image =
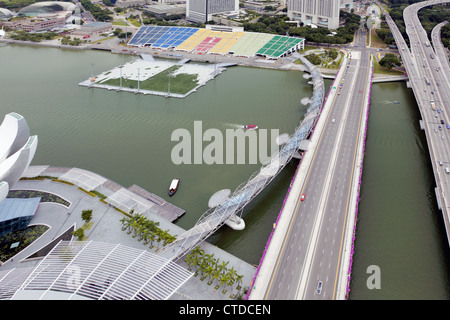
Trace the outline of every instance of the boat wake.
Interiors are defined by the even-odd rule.
[[[382,101],[381,103],[386,104],[398,104],[401,102],[397,101],[385,100],[386,101]]]
[[[233,129],[243,128],[244,126],[244,124],[227,123],[226,123],[223,125],[227,128],[235,128]]]

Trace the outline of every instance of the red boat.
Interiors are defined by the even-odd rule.
[[[258,126],[256,125],[247,124],[249,125],[245,125],[244,128],[250,130],[254,130],[258,129]]]

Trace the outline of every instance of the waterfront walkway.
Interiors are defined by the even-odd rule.
[[[29,225],[45,225],[50,228],[40,237],[12,258],[0,264],[0,279],[3,272],[16,268],[18,274],[30,272],[39,264],[42,258],[28,259],[34,254],[68,231],[76,229],[82,226],[84,222],[81,218],[81,211],[90,209],[93,213],[92,226],[85,231],[85,238],[89,240],[107,243],[119,244],[141,250],[155,251],[122,230],[121,220],[125,214],[115,209],[116,205],[124,208],[128,206],[130,201],[139,201],[142,205],[151,202],[144,197],[152,193],[134,185],[130,188],[137,193],[131,198],[117,198],[114,205],[108,202],[112,195],[123,188],[117,183],[92,172],[76,168],[70,168],[43,166],[30,166],[24,177],[48,176],[60,178],[60,182],[49,179],[37,180],[31,179],[20,180],[13,189],[18,190],[37,190],[55,194],[69,202],[69,206],[53,203],[41,203]],[[190,279],[169,299],[178,300],[230,300],[238,291],[235,284],[233,288],[227,287],[226,293],[222,292],[223,288],[216,289],[217,282],[208,286],[207,279],[201,281],[199,276]],[[201,244],[201,248],[207,253],[224,262],[229,262],[228,268],[233,267],[239,275],[243,275],[242,287],[248,287],[254,275],[256,268],[248,263],[215,246],[206,242]],[[172,223],[162,215],[152,209],[143,213],[135,210],[150,219],[159,223],[159,228],[166,230],[172,235],[178,236],[186,231]],[[96,186],[95,190],[101,190],[107,197],[103,202],[101,197],[89,193],[80,189],[90,188]],[[185,269],[189,268],[182,259],[176,263]],[[68,181],[68,178],[77,183],[73,185],[61,181]],[[170,210],[175,210],[175,206],[171,205]]]

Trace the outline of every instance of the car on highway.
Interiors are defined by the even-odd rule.
[[[323,287],[323,282],[321,281],[319,281],[316,289],[316,294],[320,295],[322,291]]]
[[[442,130],[442,127],[440,126],[438,126],[439,130]]]
[[[448,124],[446,125],[447,129],[450,129],[450,125]]]
[[[303,201],[304,201],[305,197],[305,194],[302,194],[300,200]]]
[[[440,119],[442,120],[440,120],[441,124],[444,124],[444,120]]]

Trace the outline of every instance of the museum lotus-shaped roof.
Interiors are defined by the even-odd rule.
[[[38,142],[37,136],[30,136],[30,131],[27,123],[24,117],[16,113],[8,113],[5,117],[0,127],[0,201],[6,198],[9,190],[15,185],[29,165],[34,157]]]

